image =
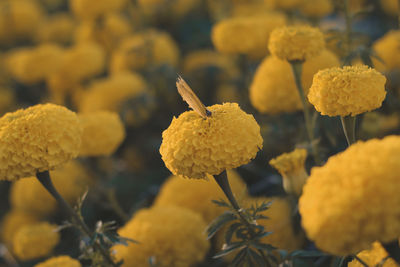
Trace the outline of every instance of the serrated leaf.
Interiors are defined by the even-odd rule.
[[[237,219],[237,216],[233,212],[227,211],[225,212],[214,220],[207,228],[207,239],[209,239],[213,237],[218,230],[222,228],[225,224],[229,222]]]
[[[255,247],[257,249],[264,250],[269,252],[277,249],[273,246],[269,244],[267,244],[256,242],[251,242],[251,246]]]
[[[232,237],[234,233],[239,227],[243,225],[242,223],[238,222],[239,223],[234,223],[231,225],[229,227],[225,234],[225,240],[226,244],[230,244],[232,239]]]
[[[260,212],[267,210],[272,205],[273,201],[269,201],[267,202],[263,202],[260,206],[256,207],[256,211],[257,213]]]
[[[245,246],[247,245],[243,242],[234,242],[229,245],[221,251],[214,255],[213,258],[220,258],[225,256],[231,253],[236,250],[247,247]]]
[[[261,267],[266,266],[266,263],[261,255],[255,251],[251,249],[248,249],[248,253],[250,258],[251,258],[255,261],[257,265]]]
[[[269,219],[269,217],[267,216],[261,215],[263,214],[259,214],[254,216],[255,220],[262,220]]]
[[[238,252],[238,253],[232,261],[231,264],[232,267],[236,267],[243,263],[247,255],[247,251],[246,249],[242,249],[242,250]]]
[[[312,251],[302,250],[298,250],[293,252],[289,255],[293,258],[302,257],[318,257],[325,256],[328,254],[318,251]]]
[[[235,236],[239,239],[243,240],[247,240],[249,235],[248,229],[246,228],[240,228],[242,229],[238,229],[235,233]]]
[[[269,235],[273,234],[273,232],[261,232],[257,234],[256,239],[258,239],[258,240]]]
[[[212,200],[210,201],[217,205],[221,207],[226,207],[231,208],[231,205],[225,202],[225,201],[221,199],[219,200]]]

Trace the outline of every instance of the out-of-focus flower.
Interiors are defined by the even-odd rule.
[[[331,0],[303,0],[300,6],[300,11],[305,15],[311,17],[316,17],[318,18],[323,17],[333,12],[334,8],[333,4]]]
[[[388,259],[384,260],[386,258],[389,256],[386,251],[379,242],[374,242],[371,249],[361,251],[361,252],[357,254],[358,258],[359,258],[365,263],[369,266],[391,267],[397,267],[399,266],[393,259],[389,257]],[[353,259],[348,265],[348,267],[363,267],[364,265],[360,263],[357,259]],[[382,265],[383,260],[384,262]]]
[[[323,51],[325,47],[325,42],[324,37],[322,33],[318,28],[314,28],[309,26],[289,26],[287,27],[278,28],[271,32],[268,47],[272,55],[277,57],[282,60],[291,61],[302,61],[310,59],[315,57]]]
[[[305,162],[307,155],[307,151],[304,149],[296,149],[289,153],[285,153],[269,161],[269,164],[277,170],[282,175],[284,188],[287,193],[296,195],[297,197],[301,195],[303,186],[307,180],[308,176],[305,169]]]
[[[367,112],[363,117],[361,124],[361,132],[366,134],[367,140],[374,137],[383,136],[392,131],[394,131],[399,128],[400,124],[400,118],[397,114],[393,114],[387,115],[376,112]]]
[[[63,49],[57,45],[51,44],[43,44],[33,48],[26,48],[18,49],[10,53],[7,60],[7,66],[12,76],[17,80],[25,84],[34,84],[43,81],[57,71],[61,66],[63,54]]]
[[[347,255],[357,253],[361,250],[368,248],[373,241],[388,242],[396,240],[400,235],[400,224],[398,219],[400,215],[400,196],[398,192],[398,174],[400,170],[400,136],[389,136],[381,140],[375,139],[364,142],[359,142],[351,146],[343,152],[329,158],[328,162],[323,167],[315,167],[311,170],[311,174],[304,187],[299,203],[299,209],[302,216],[302,224],[309,238],[315,242],[318,247],[324,251],[337,255]]]
[[[22,261],[35,259],[49,255],[60,239],[60,234],[56,231],[57,227],[46,222],[38,222],[40,223],[31,224],[21,227],[16,233],[13,240],[13,250],[16,256]]]
[[[58,256],[56,257],[52,257],[45,261],[37,264],[33,267],[81,267],[81,263],[79,261],[68,256]]]
[[[197,213],[201,214],[205,222],[209,223],[224,212],[224,209],[213,203],[212,200],[226,199],[224,194],[214,179],[210,177],[209,181],[201,179],[191,180],[178,176],[170,176],[163,185],[155,201],[155,206],[169,206],[171,205],[189,209]],[[234,171],[230,170],[228,173],[228,178],[233,192],[236,197],[240,198],[247,194],[246,185],[238,174]],[[177,192],[181,192],[178,195]]]
[[[310,103],[314,105],[315,109],[323,115],[334,116],[345,116],[349,115],[354,116],[380,107],[386,95],[385,86],[386,78],[376,70],[364,65],[359,66],[346,66],[342,68],[331,68],[322,70],[315,74],[313,79],[313,83],[309,91],[308,96]]]
[[[72,42],[76,24],[73,17],[66,13],[58,13],[60,14],[53,15],[45,19],[40,25],[38,29],[37,35],[35,36],[38,42],[45,43],[49,42],[58,44],[62,45],[69,44]]]
[[[18,230],[22,227],[26,225],[29,225],[38,222],[39,220],[36,216],[31,213],[30,213],[23,211],[14,209],[10,211],[3,217],[3,219],[1,225],[1,236],[2,242],[6,244],[7,246],[12,247],[12,242],[15,235]]]
[[[398,6],[399,4],[397,0],[380,0],[380,4],[385,13],[392,16],[397,16],[398,14]]]
[[[270,33],[276,28],[286,25],[286,17],[280,13],[271,13],[267,15],[248,17],[239,17],[229,18],[221,21],[214,26],[212,30],[212,40],[215,47],[219,52],[233,54],[244,54],[254,58],[261,58],[268,53],[268,45]]]
[[[11,181],[30,176],[34,176],[37,172],[41,172],[53,169],[65,163],[78,155],[81,143],[82,130],[77,115],[73,112],[64,107],[51,104],[40,104],[28,108],[5,114],[0,120],[0,180],[7,180]]]
[[[264,0],[264,1],[269,7],[270,8],[277,9],[288,10],[292,9],[297,8],[302,4],[303,0]]]
[[[93,20],[102,16],[102,15],[106,15],[113,12],[121,10],[128,1],[126,0],[97,0],[94,2],[91,0],[69,0],[69,4],[72,11],[77,17],[83,20]]]
[[[125,138],[125,128],[118,114],[118,113],[106,111],[97,111],[97,112],[78,114],[79,119],[82,127],[83,128],[82,143],[79,155],[82,156],[99,156],[103,155],[106,156],[115,152],[115,151]]]
[[[32,213],[39,216],[44,216],[49,215],[55,211],[57,207],[57,202],[45,189],[36,178],[31,177],[29,178],[21,179],[12,185],[10,193],[10,202],[13,209]],[[74,206],[81,195],[82,195],[93,182],[92,178],[84,167],[78,161],[71,161],[58,169],[54,170],[51,174],[53,183],[58,191],[68,203]]]
[[[205,178],[206,174],[216,175],[227,169],[233,169],[249,162],[262,147],[263,140],[260,134],[260,128],[253,116],[246,113],[235,103],[225,103],[221,105],[214,105],[207,108],[212,114],[204,119],[194,111],[188,111],[181,114],[178,118],[174,118],[168,128],[162,134],[163,140],[160,148],[160,152],[163,160],[168,169],[174,174],[190,178]]]
[[[377,55],[381,59],[372,58],[373,60],[374,66],[377,70],[382,71],[388,71],[396,69],[400,69],[400,30],[392,30],[387,33],[373,44],[373,48]]]
[[[201,0],[176,0],[172,2],[168,0],[138,0],[137,3],[140,10],[143,14],[151,18],[159,18],[168,17],[169,19],[180,18],[184,16],[200,4]]]
[[[122,40],[119,46],[112,55],[110,66],[111,73],[129,70],[138,70],[150,66],[168,65],[177,66],[179,58],[179,50],[177,44],[168,33],[149,28],[148,30],[131,35]]]
[[[131,220],[123,227],[118,232],[121,236],[137,240],[140,244],[129,243],[129,246],[118,245],[113,247],[116,253],[115,255],[118,260],[124,260],[123,266],[147,266],[150,257],[154,257],[155,262],[157,266],[164,267],[174,266],[179,267],[184,267],[191,266],[203,260],[210,246],[209,242],[206,238],[205,233],[206,224],[200,215],[188,209],[174,206],[157,206],[150,209],[145,209],[137,212]]]
[[[291,112],[303,109],[302,105],[295,83],[293,74],[289,63],[272,56],[265,59],[259,66],[256,72],[250,87],[250,100],[252,104],[259,112],[264,113],[275,114],[283,112]],[[331,52],[327,50],[323,50],[319,55],[309,60],[306,60],[303,65],[302,80],[302,86],[306,94],[311,86],[314,74],[320,70],[326,68],[339,66],[341,61]]]

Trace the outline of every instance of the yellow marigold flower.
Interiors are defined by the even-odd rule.
[[[297,61],[302,61],[310,59],[318,55],[325,47],[325,42],[324,37],[322,33],[318,28],[314,28],[309,26],[289,26],[276,29],[270,34],[270,38],[268,46],[271,54],[283,60],[292,61],[299,60]]]
[[[398,220],[400,213],[400,196],[397,188],[400,169],[400,136],[389,136],[381,140],[375,139],[364,142],[359,142],[351,146],[343,152],[329,158],[328,162],[323,167],[314,167],[308,180],[303,188],[303,193],[299,202],[299,209],[302,216],[302,224],[309,238],[314,241],[320,249],[336,255],[344,255],[353,254],[369,247],[373,241],[390,242],[400,237],[400,224]]]
[[[275,28],[283,26],[286,24],[286,18],[283,14],[277,13],[271,13],[267,15],[248,17],[236,17],[223,20],[215,25],[212,30],[212,41],[216,49],[221,53],[236,54],[238,53],[247,55],[253,58],[263,58],[268,52],[267,48],[270,34]]]
[[[380,0],[380,2],[381,6],[385,13],[392,16],[397,16],[398,14],[398,1],[396,0]]]
[[[177,44],[167,32],[163,32],[154,29],[150,29],[145,31],[131,35],[122,40],[119,47],[117,49],[112,55],[110,66],[110,70],[112,73],[129,70],[137,70],[154,65],[156,66],[165,64],[175,66],[178,64],[179,56],[179,50]]]
[[[83,20],[92,20],[104,15],[117,11],[121,10],[127,2],[127,0],[97,0],[94,2],[91,0],[69,0],[71,9],[74,14],[79,18]]]
[[[23,261],[30,260],[42,257],[49,255],[60,239],[60,234],[56,231],[57,227],[46,222],[40,222],[38,223],[32,224],[21,227],[16,233],[13,240],[13,250],[15,254],[19,259]]]
[[[18,210],[13,209],[4,216],[1,225],[1,238],[3,242],[9,246],[12,246],[12,242],[15,235],[18,230],[23,226],[38,222],[38,218],[34,215],[33,214]]]
[[[379,265],[383,262],[384,259],[388,257],[388,255],[386,251],[379,242],[374,242],[371,249],[361,251],[361,252],[357,254],[358,257],[365,262],[369,266],[392,267],[397,267],[399,266],[393,259],[389,257],[389,258],[385,260],[383,265]],[[348,267],[362,267],[365,266],[361,264],[358,260],[354,259],[348,265]]]
[[[201,215],[206,223],[209,223],[224,212],[225,210],[212,202],[212,200],[226,199],[224,194],[214,179],[210,178],[209,180],[198,179],[194,181],[175,175],[169,177],[162,187],[155,201],[155,206],[167,206],[171,205],[189,209]],[[246,185],[235,171],[230,170],[228,173],[229,182],[231,186],[232,190],[236,197],[240,197],[247,193]],[[177,192],[181,192],[178,195]]]
[[[396,69],[400,69],[400,55],[399,57],[400,49],[400,30],[392,30],[387,33],[381,38],[374,43],[372,47],[380,58],[381,58],[383,62],[377,59],[373,58],[373,62],[376,69],[380,71],[388,71]]]
[[[333,4],[331,0],[306,0],[301,3],[300,9],[303,14],[307,16],[314,17],[323,17],[333,12],[334,8]]]
[[[45,78],[56,72],[61,65],[63,53],[63,49],[57,45],[51,44],[43,44],[33,48],[29,48],[19,49],[11,53],[8,58],[7,63],[9,71],[14,78],[22,83],[29,84],[37,83],[45,80]]]
[[[302,110],[302,105],[291,68],[290,63],[271,56],[264,59],[257,69],[250,87],[250,100],[252,104],[259,112],[264,113],[275,114],[283,112],[291,112],[299,110]],[[307,93],[312,83],[312,80],[315,73],[322,69],[331,67],[340,66],[340,62],[335,54],[327,50],[323,50],[319,55],[306,61],[303,65],[302,80],[303,89]]]
[[[104,111],[98,111],[98,112],[78,114],[79,119],[83,129],[82,142],[80,152],[80,156],[92,156],[109,155],[115,152],[115,151],[125,138],[125,128],[118,114],[114,112]]]
[[[75,113],[64,107],[51,104],[40,104],[28,108],[5,114],[0,120],[0,180],[7,180],[11,181],[17,179],[36,175],[36,173],[53,169],[58,166],[63,164],[78,155],[81,143],[82,129]]]
[[[49,17],[40,24],[36,37],[39,42],[48,42],[62,44],[62,45],[72,43],[73,37],[75,30],[75,22],[72,16],[66,13],[60,13]]]
[[[57,210],[57,201],[49,194],[35,177],[31,177],[17,181],[11,186],[10,195],[10,201],[11,205],[14,209],[32,213],[41,216],[49,215]],[[93,182],[92,178],[84,167],[78,161],[71,161],[57,169],[51,172],[52,180],[56,188],[66,201],[75,206],[77,200],[87,189]]]
[[[198,5],[202,2],[198,0],[176,0],[172,2],[168,0],[138,0],[137,2],[138,6],[144,15],[151,17],[163,17],[167,16],[172,18],[177,17],[179,18],[182,17],[192,10]],[[170,15],[173,14],[173,16]]]
[[[289,153],[285,153],[269,161],[269,164],[277,170],[282,175],[284,188],[287,193],[292,194],[299,196],[301,195],[303,186],[307,180],[308,176],[305,169],[305,162],[307,155],[307,151],[304,149],[296,149]]]
[[[92,21],[86,21],[82,22],[80,26],[76,30],[75,38],[77,42],[96,42],[102,45],[107,51],[111,52],[122,39],[124,37],[130,34],[132,31],[131,23],[121,15],[113,14],[109,14],[100,20]]]
[[[260,128],[253,116],[248,114],[241,110],[238,104],[234,103],[225,103],[221,105],[214,105],[208,108],[212,115],[204,119],[194,111],[188,111],[183,113],[177,118],[174,117],[169,127],[162,134],[163,140],[159,151],[166,166],[173,174],[191,178],[205,178],[206,174],[216,175],[227,169],[233,169],[249,162],[262,147],[263,140],[260,134]]]
[[[68,256],[56,256],[58,257],[53,257],[43,262],[37,264],[33,267],[81,267],[81,263],[79,261]]]
[[[238,2],[234,3],[233,4],[231,12],[232,16],[248,16],[246,17],[257,15],[255,16],[261,15],[268,16],[269,13],[271,13],[271,9],[269,5],[266,3],[262,1],[246,1],[242,2]],[[209,2],[214,2],[216,1],[209,0]],[[225,7],[225,13],[226,11],[226,5]]]
[[[287,10],[296,8],[300,6],[303,1],[304,0],[264,0],[264,1],[269,7],[270,8]]]
[[[342,68],[331,68],[322,70],[314,75],[313,82],[308,94],[308,99],[310,103],[314,105],[315,109],[323,115],[334,116],[345,116],[349,115],[354,116],[380,107],[386,95],[385,86],[386,78],[374,69],[363,65],[359,66],[346,66]]]
[[[113,247],[116,253],[115,257],[119,260],[124,259],[123,266],[136,266],[140,267],[148,266],[149,257],[154,257],[156,262],[157,266],[164,267],[174,266],[175,267],[183,267],[192,266],[202,261],[208,250],[210,245],[205,235],[206,224],[203,220],[200,215],[188,209],[172,206],[159,206],[149,209],[145,209],[137,212],[131,220],[123,227],[118,231],[119,235],[139,241],[140,244],[129,243],[129,246],[117,245]]]

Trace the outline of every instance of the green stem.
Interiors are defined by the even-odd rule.
[[[36,176],[39,181],[49,193],[53,196],[63,209],[65,209],[79,226],[82,232],[90,238],[93,238],[94,234],[88,227],[81,216],[78,214],[76,212],[65,200],[58,192],[54,186],[51,179],[49,171],[42,172],[37,172]],[[117,267],[118,265],[114,263],[109,254],[101,245],[96,242],[92,245],[100,252],[107,263],[114,267]]]
[[[399,244],[397,239],[393,241],[388,243],[382,243],[382,245],[385,249],[391,258],[393,258],[399,265],[400,263],[400,249]]]
[[[355,143],[356,141],[355,128],[356,120],[356,116],[341,116],[341,121],[343,129],[348,145],[349,146]]]
[[[365,267],[369,267],[370,266],[366,263],[360,258],[356,255],[353,255],[353,256],[359,263]]]
[[[294,76],[297,89],[302,103],[305,122],[306,129],[312,152],[315,161],[317,165],[320,165],[321,163],[319,156],[317,145],[314,141],[314,134],[312,118],[310,113],[310,109],[308,107],[307,102],[302,84],[301,80],[302,70],[303,61],[299,61],[297,60],[295,61],[290,61],[289,63],[291,64],[292,70]]]
[[[345,26],[346,24],[345,33],[345,54],[346,58],[350,53],[351,51],[352,41],[351,37],[352,31],[352,19],[349,8],[348,0],[343,0],[343,10],[345,18]]]

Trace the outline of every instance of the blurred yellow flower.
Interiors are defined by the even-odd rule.
[[[386,95],[385,87],[386,79],[383,75],[374,69],[364,65],[358,66],[346,66],[342,68],[331,68],[322,70],[314,75],[313,82],[308,94],[308,99],[310,103],[314,105],[315,109],[323,115],[334,116],[354,116],[380,107]]]
[[[400,69],[400,30],[392,30],[387,33],[382,37],[375,42],[372,47],[375,52],[380,59],[375,59],[377,58],[372,57],[375,68],[380,71],[390,71],[396,69]]]
[[[175,0],[172,2],[168,0],[138,0],[137,3],[140,10],[145,15],[153,19],[158,18],[168,17],[170,20],[176,18],[176,17],[181,18],[200,4],[201,0]]]
[[[118,113],[106,111],[98,111],[96,112],[78,114],[79,119],[82,127],[83,128],[82,143],[79,155],[82,156],[106,156],[114,153],[125,137],[125,128],[118,114]]]
[[[45,43],[49,42],[52,43],[56,43],[62,45],[70,44],[73,40],[73,36],[75,31],[76,23],[74,20],[74,18],[67,13],[57,13],[57,14],[47,17],[40,25],[38,29],[37,35],[35,35],[37,41],[41,43]]]
[[[398,192],[398,174],[400,170],[400,136],[389,136],[381,140],[375,139],[364,142],[359,142],[351,146],[343,152],[329,158],[328,162],[323,167],[314,167],[306,184],[303,188],[303,193],[299,202],[299,209],[302,216],[302,224],[309,238],[315,242],[317,247],[324,251],[337,255],[347,255],[357,253],[361,250],[369,248],[370,244],[375,241],[390,242],[397,239],[400,235],[400,224],[398,219],[400,215],[400,196]]]
[[[397,0],[381,0],[379,1],[382,8],[385,13],[392,16],[398,16],[398,12],[399,4]]]
[[[334,11],[334,4],[333,6],[332,0],[303,0],[301,3],[300,8],[299,8],[302,13],[307,16],[311,17],[315,17],[319,18],[328,15]]]
[[[270,7],[268,8],[287,10],[293,9],[299,7],[303,1],[304,0],[264,0],[264,2]]]
[[[56,231],[57,227],[46,222],[41,222],[32,224],[21,227],[16,233],[13,240],[13,250],[15,254],[19,259],[23,261],[35,259],[49,255],[53,249],[58,243],[60,239],[60,234]]]
[[[269,42],[268,47],[272,55],[276,56],[282,60],[293,61],[302,61],[310,59],[317,56],[325,47],[325,42],[324,37],[322,33],[318,28],[314,28],[309,26],[289,26],[287,27],[277,28],[270,34],[270,38]]]
[[[22,227],[26,225],[29,225],[38,222],[39,220],[36,216],[31,213],[19,210],[13,209],[4,215],[4,216],[2,220],[1,227],[1,239],[3,243],[12,248],[12,242],[15,235],[18,230]]]
[[[79,261],[68,256],[58,256],[56,257],[52,257],[45,261],[34,265],[34,267],[81,267],[81,265]]]
[[[91,0],[69,0],[69,5],[73,13],[79,18],[83,20],[93,20],[107,14],[117,11],[121,10],[128,1],[126,0],[96,0],[95,2]]]
[[[270,14],[247,17],[237,17],[225,19],[213,26],[211,38],[215,48],[221,53],[236,54],[244,54],[254,58],[261,58],[268,54],[268,45],[270,33],[276,28],[286,25],[286,17],[280,13],[268,13]]]
[[[124,260],[123,266],[134,266],[143,267],[148,266],[149,258],[153,256],[157,266],[164,267],[186,267],[195,265],[203,260],[210,246],[205,234],[206,224],[203,220],[200,215],[188,209],[174,206],[160,206],[147,209],[141,210],[135,214],[133,218],[124,226],[118,231],[119,235],[124,237],[131,238],[140,242],[139,244],[129,243],[129,246],[119,245],[114,246],[115,255],[118,260]]]
[[[358,257],[365,262],[369,266],[390,267],[397,267],[399,266],[393,259],[389,257],[388,259],[383,262],[385,263],[381,265],[382,261],[386,258],[388,257],[388,255],[386,251],[379,242],[375,242],[372,244],[372,248],[368,249],[369,250],[364,250],[357,254]],[[362,267],[365,266],[361,264],[357,259],[353,259],[348,265],[348,267]]]
[[[0,120],[0,180],[7,180],[11,181],[17,179],[36,175],[36,173],[51,170],[65,163],[78,155],[81,143],[82,130],[77,115],[73,112],[64,107],[51,104],[40,104],[28,108],[5,114]]]
[[[260,134],[260,128],[253,116],[248,114],[241,110],[238,104],[234,103],[225,103],[221,105],[214,105],[208,108],[212,115],[204,119],[194,111],[188,111],[183,113],[177,118],[174,117],[169,127],[162,134],[163,140],[159,151],[166,166],[173,174],[195,179],[204,178],[207,174],[216,175],[227,169],[232,169],[247,163],[256,156],[258,150],[262,148],[263,140]]]

